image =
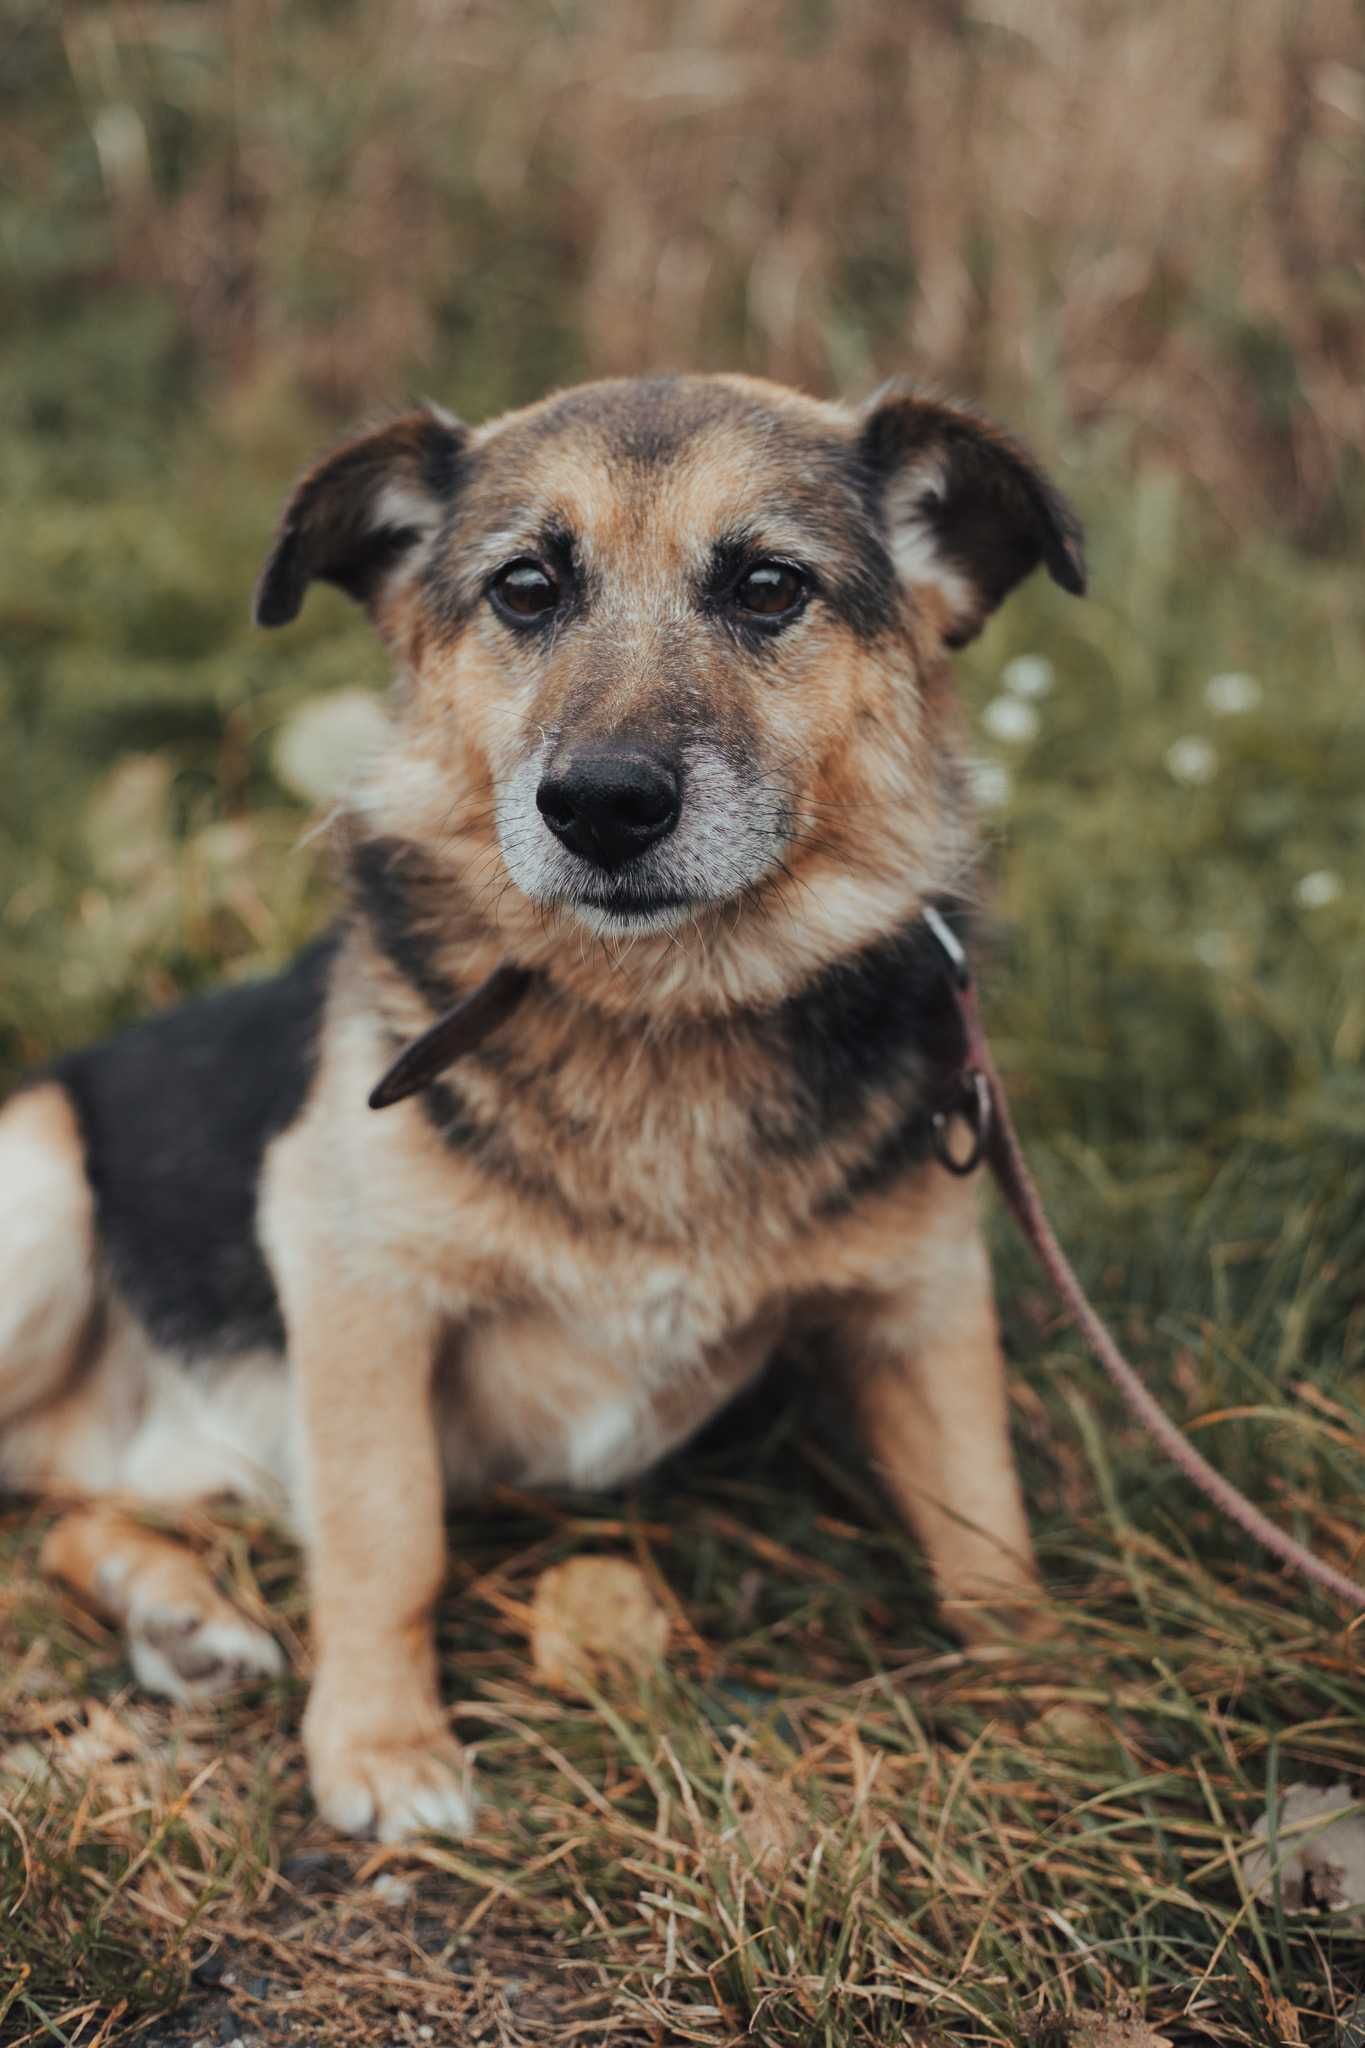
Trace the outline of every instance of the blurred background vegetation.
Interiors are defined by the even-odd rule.
[[[854,397],[897,372],[982,400],[1032,435],[1088,512],[1098,570],[1084,617],[1035,593],[1003,621],[969,672],[983,690],[1012,648],[1045,631],[1061,687],[982,786],[1021,835],[1034,798],[1065,811],[1067,844],[1135,835],[1145,855],[1171,812],[1173,916],[1189,912],[1194,862],[1234,970],[1293,940],[1267,872],[1250,902],[1231,852],[1341,879],[1360,824],[1354,578],[1365,441],[1365,77],[1357,0],[914,0],[392,1],[381,8],[330,0],[106,0],[91,6],[0,0],[0,245],[5,479],[0,556],[0,882],[0,1075],[218,965],[286,947],[310,915],[270,738],[300,695],[382,676],[358,622],[324,597],[281,642],[250,633],[245,606],[259,556],[293,472],[356,417],[427,391],[474,418],[582,376],[665,367],[741,367]],[[1227,670],[1253,675],[1256,712],[1218,729],[1231,772],[1194,791],[1162,769],[1169,744],[1210,715],[1187,691]],[[1124,892],[1124,924],[1162,925],[1159,904]],[[1350,900],[1313,929],[1360,936]]]
[[[1365,12],[1356,0],[394,0],[0,1],[0,1087],[60,1047],[194,987],[278,961],[324,915],[325,861],[305,834],[383,656],[339,596],[316,592],[297,627],[266,637],[246,623],[253,576],[293,473],[359,416],[428,393],[473,419],[589,374],[738,366],[854,398],[894,372],[980,401],[1027,434],[1087,516],[1095,576],[1084,605],[1030,586],[963,661],[1003,935],[987,989],[994,1029],[1065,1237],[1150,1374],[1224,1467],[1343,1558],[1359,1540],[1365,1300],[1365,600],[1359,529],[1365,502]],[[1163,1553],[1186,1574],[1246,1556],[1107,1414],[1015,1249],[1000,1240],[1021,1441],[1052,1580],[1112,1609],[1111,1656],[1176,1717],[1158,1795],[1132,1794],[1157,1842],[1142,1868],[1178,1871],[1215,1779],[1223,1817],[1260,1811],[1267,1755],[1355,1771],[1365,1724],[1359,1685],[1265,1661],[1278,1584],[1246,1627],[1154,1589]],[[1178,1984],[1190,1953],[1234,1958],[1243,1908],[1226,1866],[1182,1906],[1138,1901],[1097,1851],[1085,1983]],[[1032,1996],[1054,1883],[1022,1833],[1019,1869],[941,1906],[945,1956],[990,1923],[997,1990],[971,1993],[982,2040]],[[846,1574],[821,1638],[829,1667],[870,1654],[848,1551],[812,1532],[806,1494],[744,1471],[745,1511]],[[1318,2012],[1338,1994],[1283,1920],[1255,1964]],[[696,1574],[689,1612],[712,1645],[729,1642],[728,1581]],[[1222,2002],[1228,2040],[1262,2040],[1256,1997],[1243,1974]],[[973,1739],[980,1710],[944,1682],[939,1732]],[[1064,1832],[1087,1789],[1068,1779],[1043,1823]],[[885,1598],[919,1567],[901,1547],[881,1557]],[[882,2038],[856,1999],[830,2040]],[[775,1656],[805,1671],[810,1645],[794,1624]],[[1124,1635],[1138,1603],[1162,1655]],[[688,1521],[670,1496],[684,1585]],[[1132,1527],[1152,1546],[1132,1583]],[[888,1968],[871,1921],[866,1969]]]

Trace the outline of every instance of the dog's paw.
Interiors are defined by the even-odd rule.
[[[442,1733],[410,1742],[386,1743],[360,1740],[344,1747],[328,1744],[325,1754],[310,1753],[310,1774],[317,1808],[324,1819],[341,1832],[353,1835],[374,1834],[382,1842],[397,1842],[422,1833],[466,1838],[473,1830],[476,1809],[470,1764],[459,1744]]]
[[[178,1702],[192,1703],[210,1699],[246,1683],[283,1674],[286,1664],[278,1645],[269,1634],[224,1602],[211,1607],[151,1605],[134,1612],[129,1621],[127,1638],[130,1659],[136,1678],[147,1691]]]

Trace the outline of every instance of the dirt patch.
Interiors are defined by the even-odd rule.
[[[172,2014],[127,2038],[158,2048],[387,2048],[545,2048],[545,2043],[608,2042],[630,2048],[648,2036],[611,2020],[609,1991],[595,1974],[569,1961],[563,1949],[533,1929],[508,1926],[451,1937],[468,1910],[468,1896],[436,1876],[381,1873],[356,1885],[347,1858],[311,1850],[288,1860],[282,1873],[289,1901],[258,1925],[205,1954],[193,1970],[189,1995]]]

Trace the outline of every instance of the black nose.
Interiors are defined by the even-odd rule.
[[[666,762],[637,749],[615,747],[577,754],[539,783],[536,804],[547,825],[567,848],[606,870],[614,869],[666,836],[676,825],[680,811],[679,777]]]

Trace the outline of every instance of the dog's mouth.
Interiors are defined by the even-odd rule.
[[[598,932],[625,932],[669,929],[700,907],[700,899],[689,893],[667,887],[643,888],[637,883],[607,889],[597,888],[565,893],[560,899],[561,905]]]

